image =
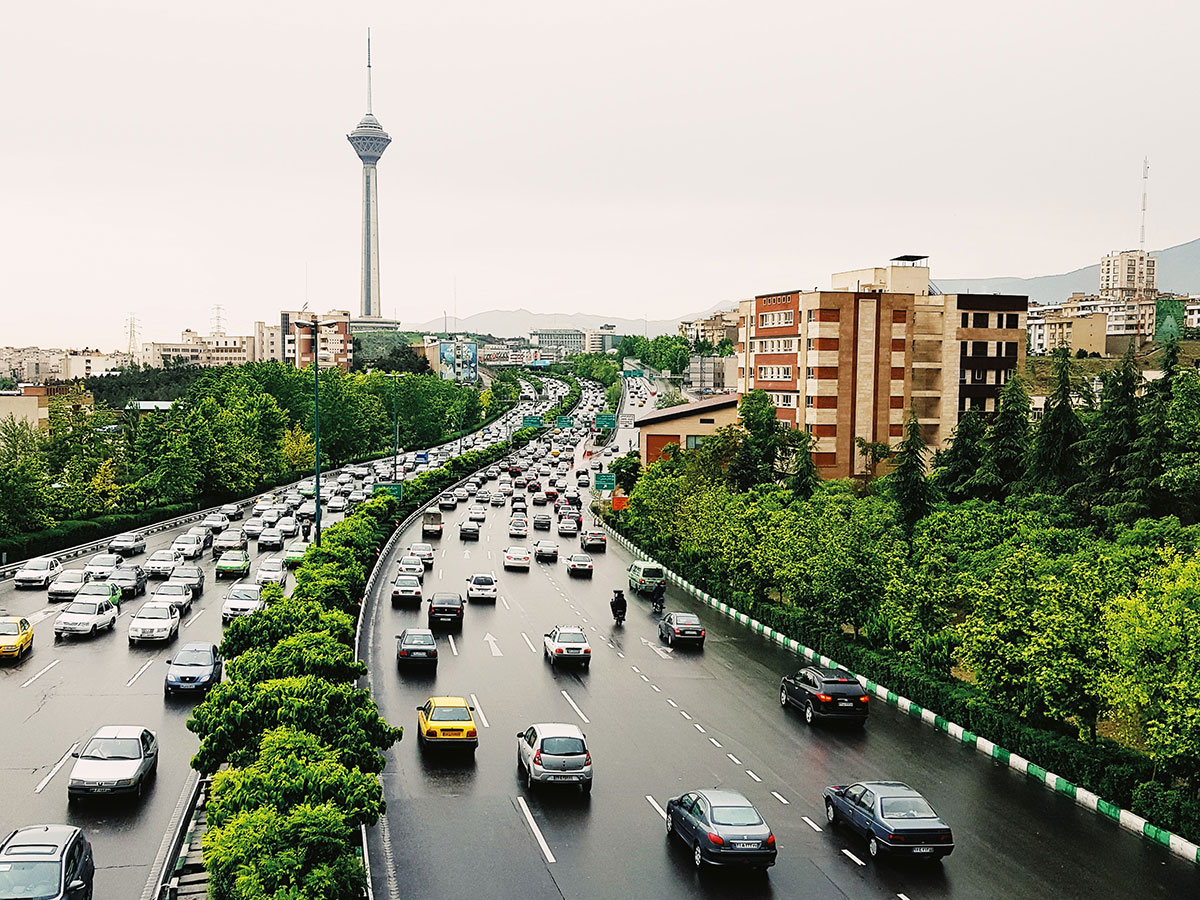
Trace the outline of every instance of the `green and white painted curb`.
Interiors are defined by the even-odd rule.
[[[1200,865],[1200,846],[1153,824],[1141,817],[1065,779],[905,698],[861,675],[851,672],[866,690],[890,705],[989,757],[999,761],[1041,783],[1049,789],[1073,798],[1077,804],[1119,824],[1123,829],[1137,834],[1168,849],[1173,855]],[[846,668],[699,589],[644,552],[621,534],[609,527],[611,535],[632,553],[662,567],[669,582],[712,608],[813,663],[825,667]]]

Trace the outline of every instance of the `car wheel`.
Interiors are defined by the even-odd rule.
[[[779,696],[779,702],[781,707],[786,708],[788,705],[788,694],[785,686],[781,686]]]
[[[525,785],[528,792],[533,792],[536,783],[532,775],[532,768],[531,766],[526,769]]]
[[[581,784],[581,789],[582,793],[586,796],[590,795],[593,785],[593,781],[586,781]]]
[[[673,634],[669,634],[667,638],[667,642],[669,646],[674,647],[674,638]]]
[[[867,849],[870,856],[874,859],[878,857],[880,849],[876,836],[872,836],[869,840]]]
[[[668,811],[665,820],[665,824],[666,834],[668,838],[672,837],[674,833],[674,827],[673,814]]]
[[[838,816],[832,800],[826,797],[825,804],[825,811],[827,824],[832,828],[836,827],[838,823]]]
[[[695,869],[700,870],[704,864],[704,860],[701,849],[700,844],[697,842],[694,848],[693,855],[693,862]]]
[[[813,724],[815,717],[815,712],[811,701],[807,701],[804,710],[804,717],[806,724],[811,725]]]
[[[94,638],[97,634],[97,626],[93,625],[90,630],[90,636]]]

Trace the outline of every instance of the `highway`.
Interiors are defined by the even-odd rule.
[[[407,626],[426,627],[423,611],[391,608],[383,578],[365,607],[364,636],[372,690],[387,720],[406,727],[405,741],[392,747],[383,778],[388,809],[386,820],[370,831],[373,885],[376,898],[485,896],[494,900],[631,897],[866,898],[997,900],[1194,897],[1200,894],[1200,870],[883,704],[876,704],[864,731],[806,726],[798,713],[779,708],[779,676],[800,667],[796,657],[671,590],[666,607],[700,614],[709,634],[703,650],[670,650],[660,642],[647,600],[633,599],[626,625],[614,629],[607,603],[633,558],[613,541],[596,559],[593,580],[570,579],[562,563],[534,563],[530,571],[502,571],[501,552],[511,543],[531,545],[544,531],[519,540],[507,537],[508,509],[489,507],[480,542],[460,543],[456,527],[468,503],[451,513],[423,589],[464,591],[467,575],[494,571],[501,585],[499,602],[469,604],[461,634],[438,635],[440,663],[435,676],[396,671],[393,636]],[[899,779],[920,790],[955,831],[956,850],[943,864],[908,864],[870,861],[863,841],[825,824],[820,790],[831,783]],[[665,838],[662,811],[668,798],[690,789],[719,786],[739,790],[753,801],[778,835],[778,863],[765,877],[725,870],[694,871],[686,848]],[[526,790],[515,773],[515,735],[531,722],[573,722],[586,732],[596,774],[590,801],[575,791]],[[414,709],[430,695],[470,696],[480,720],[480,746],[474,757],[418,751]],[[557,623],[582,623],[594,649],[590,671],[553,669],[542,660],[541,636]],[[387,563],[391,568],[410,542],[421,539],[416,532],[402,536]],[[577,541],[556,537],[564,552],[576,552]]]
[[[0,835],[27,824],[68,823],[81,827],[94,845],[96,863],[95,894],[96,898],[138,898],[151,874],[151,866],[186,782],[198,741],[185,727],[195,700],[187,697],[164,699],[163,686],[167,659],[187,641],[220,642],[223,629],[219,612],[231,580],[216,581],[210,550],[200,562],[206,577],[204,592],[183,620],[178,640],[165,645],[128,646],[127,621],[160,582],[150,581],[146,597],[126,599],[114,630],[94,637],[54,641],[53,622],[65,604],[49,604],[45,590],[16,590],[11,579],[0,582],[0,607],[8,615],[27,616],[35,626],[35,651],[21,662],[0,664],[0,706],[4,722],[0,732]],[[71,750],[83,745],[101,725],[136,724],[155,730],[161,746],[157,777],[139,802],[116,797],[109,802],[81,802],[68,808],[66,787],[72,765]],[[146,554],[132,559],[140,563],[155,550],[167,547],[193,523],[148,536]],[[260,559],[278,551],[259,553],[251,540],[252,578]],[[342,517],[324,510],[321,521],[325,528]],[[91,555],[67,562],[67,568],[83,568]]]

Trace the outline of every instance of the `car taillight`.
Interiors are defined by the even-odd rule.
[[[776,843],[776,839],[773,833],[768,836],[766,843],[768,847],[774,847]]]
[[[467,737],[477,737],[477,731],[475,728],[467,729]]]
[[[674,633],[675,635],[679,635],[681,633],[679,628],[674,628]]]
[[[435,648],[431,648],[429,652],[430,657],[436,657],[438,652]]]
[[[889,834],[889,840],[896,842],[904,842],[905,838],[903,835],[897,834]]]
[[[866,703],[869,702],[869,696],[867,695],[863,695],[859,698],[860,702]]]
[[[399,656],[404,657],[409,655],[409,651],[404,649],[400,649],[398,653]]]
[[[704,637],[706,635],[706,631],[703,629],[701,629],[700,634],[701,637]]]
[[[536,765],[542,765],[542,754],[540,749],[535,752],[533,759],[533,763]]]
[[[817,693],[817,699],[823,702],[831,702],[833,698],[829,695],[822,693]]]
[[[591,649],[592,648],[588,647],[583,649],[585,654],[589,654],[591,653]]]
[[[590,755],[590,751],[585,751],[585,766],[589,766],[592,765],[592,759]]]
[[[562,648],[556,648],[555,653],[558,654],[562,654],[563,652]]]
[[[719,835],[710,831],[707,836],[711,844],[718,846],[725,844],[723,838]]]

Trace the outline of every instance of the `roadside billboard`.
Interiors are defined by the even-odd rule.
[[[440,341],[439,345],[437,373],[442,380],[452,380],[474,382],[478,377],[478,344],[473,341]]]

